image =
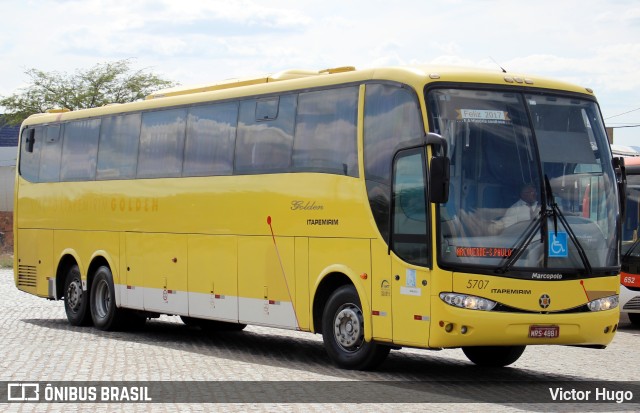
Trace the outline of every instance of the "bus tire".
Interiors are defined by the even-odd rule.
[[[110,331],[120,329],[124,323],[123,311],[116,307],[115,296],[115,292],[112,275],[110,269],[106,266],[101,266],[96,270],[91,288],[91,315],[95,327],[104,331]]]
[[[365,370],[374,368],[384,360],[390,351],[389,347],[373,342],[365,342],[364,337],[364,319],[358,294],[353,285],[344,285],[333,292],[329,298],[324,308],[322,320],[322,332],[325,349],[333,363],[344,369]]]
[[[640,326],[640,313],[628,313],[628,316],[631,323],[632,324],[636,326]]]
[[[89,311],[89,292],[82,289],[82,281],[78,265],[74,265],[69,268],[65,277],[64,296],[64,305],[67,318],[70,324],[74,326],[86,326],[91,324],[91,315]]]
[[[475,347],[463,347],[462,349],[467,358],[475,364],[479,366],[490,367],[503,367],[511,364],[518,360],[525,350],[526,346],[479,346]]]

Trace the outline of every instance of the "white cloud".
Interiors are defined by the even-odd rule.
[[[25,81],[24,70],[32,67],[50,71],[70,71],[109,60],[135,57],[136,63],[185,84],[214,82],[221,79],[273,72],[289,68],[322,68],[346,65],[362,67],[410,64],[450,64],[498,69],[496,62],[510,71],[561,78],[596,89],[605,113],[621,112],[639,106],[640,74],[640,7],[635,0],[570,0],[506,1],[444,0],[436,3],[417,0],[390,2],[382,0],[327,0],[323,2],[280,0],[266,2],[255,0],[110,0],[42,0],[22,2],[3,2],[3,15],[10,16],[0,30],[0,95],[11,93]],[[640,120],[640,114],[634,113],[628,118]]]

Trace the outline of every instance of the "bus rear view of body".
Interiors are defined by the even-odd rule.
[[[390,351],[404,346],[429,349],[461,348],[475,364],[501,366],[515,362],[527,346],[558,344],[603,348],[610,343],[617,328],[620,263],[619,169],[613,164],[599,108],[592,90],[552,80],[460,68],[430,67],[357,69],[344,67],[317,71],[291,70],[260,78],[229,81],[200,88],[163,90],[140,102],[79,111],[34,115],[22,124],[15,203],[15,283],[20,290],[46,298],[64,301],[68,322],[108,330],[143,326],[146,319],[163,314],[179,315],[188,324],[208,328],[237,330],[251,324],[322,333],[327,353],[336,366],[352,369],[374,368]]]

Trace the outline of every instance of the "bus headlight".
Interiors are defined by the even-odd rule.
[[[454,293],[440,293],[440,298],[446,303],[453,306],[461,308],[476,310],[490,311],[495,307],[497,303],[491,300],[484,298],[470,295]]]
[[[591,301],[587,304],[589,309],[594,312],[608,310],[618,307],[619,299],[618,295],[611,296],[602,298]]]

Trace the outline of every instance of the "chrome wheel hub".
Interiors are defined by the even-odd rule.
[[[362,312],[358,307],[353,304],[345,304],[339,308],[334,321],[334,334],[336,341],[344,350],[353,352],[358,350],[362,344],[364,337]]]
[[[67,291],[67,302],[69,307],[72,311],[77,312],[81,306],[83,293],[82,288],[81,282],[78,280],[74,280],[70,282]]]

